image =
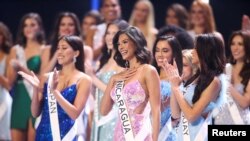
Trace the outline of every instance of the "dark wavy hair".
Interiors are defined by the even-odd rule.
[[[69,17],[74,21],[75,31],[73,35],[75,35],[81,37],[82,34],[81,33],[80,23],[78,18],[75,13],[69,12],[60,12],[55,21],[53,33],[51,34],[50,43],[51,43],[50,58],[52,58],[57,49],[57,45],[59,40],[58,40],[60,36],[59,34],[59,30],[61,22],[64,17]]]
[[[241,83],[244,85],[244,92],[246,92],[246,87],[250,78],[250,34],[248,32],[244,31],[236,31],[234,32],[233,32],[229,39],[229,46],[231,46],[233,38],[236,36],[241,36],[243,40],[244,52],[245,50],[244,64],[239,74],[242,79]],[[232,65],[236,64],[236,60],[233,58],[232,53],[230,50],[231,54],[230,52],[230,62]]]
[[[160,74],[160,68],[157,64],[155,57],[156,50],[157,44],[160,41],[166,41],[170,46],[172,50],[172,57],[170,61],[170,64],[174,65],[173,64],[173,59],[175,59],[179,74],[181,75],[182,73],[183,67],[182,52],[181,47],[178,41],[174,36],[168,35],[169,36],[165,36],[157,37],[157,38],[154,44],[153,49],[153,59],[152,64],[157,70],[158,74]]]
[[[82,39],[80,37],[72,35],[67,35],[60,37],[58,40],[58,41],[63,40],[67,42],[74,51],[79,51],[79,54],[76,59],[75,65],[78,70],[83,72],[85,71],[84,64],[84,54],[83,45],[84,47]]]
[[[157,37],[163,36],[166,35],[172,35],[176,37],[179,42],[181,46],[182,50],[185,49],[193,49],[194,47],[194,43],[193,39],[183,28],[173,25],[167,25],[159,29],[159,31],[157,35]]]
[[[137,61],[138,61],[142,64],[146,64],[150,63],[151,59],[151,54],[147,47],[147,43],[145,38],[143,34],[138,28],[131,26],[125,29],[126,30],[121,30],[114,36],[113,41],[114,48],[116,52],[114,56],[114,59],[118,65],[124,68],[126,67],[126,60],[123,60],[122,56],[118,49],[118,43],[120,35],[125,34],[129,37],[130,40],[134,43],[135,47],[135,54]]]
[[[107,63],[111,56],[112,52],[112,50],[108,50],[108,48],[105,42],[103,49],[102,47],[102,55],[100,59],[100,66],[97,71],[98,71]],[[107,31],[110,25],[115,25],[117,26],[119,30],[123,30],[127,28],[128,26],[129,28],[129,24],[124,20],[115,20],[115,21],[108,24],[106,30],[104,37],[104,40],[107,33]]]
[[[0,48],[4,53],[8,54],[10,51],[11,46],[12,48],[12,36],[11,32],[10,32],[8,27],[2,22],[0,22],[0,35],[2,35],[3,39],[3,41],[1,45],[0,43]]]
[[[24,33],[23,29],[24,31],[25,21],[28,19],[33,19],[37,22],[40,29],[36,34],[36,37],[35,37],[38,43],[43,44],[45,43],[45,35],[43,27],[43,23],[41,18],[39,14],[35,13],[30,13],[26,14],[22,17],[18,28],[17,35],[17,39],[16,43],[20,45],[25,48],[27,41],[26,36],[25,38]]]
[[[215,76],[217,76],[223,73],[225,67],[226,61],[224,47],[223,41],[215,35],[210,33],[208,34],[201,34],[196,37],[196,43],[195,48],[197,52],[200,64],[200,67],[197,72],[193,77],[198,77],[197,84],[195,88],[194,95],[192,99],[193,104],[194,103],[199,100],[200,97],[202,92],[206,89],[213,80]]]

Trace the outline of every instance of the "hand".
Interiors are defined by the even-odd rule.
[[[38,89],[39,87],[40,82],[38,78],[34,73],[35,72],[31,71],[31,75],[26,73],[22,71],[18,71],[19,76],[20,75],[32,85],[34,85],[32,86]]]
[[[133,68],[131,69],[126,69],[120,73],[118,74],[113,75],[111,79],[112,82],[114,83],[118,81],[125,81],[129,79],[136,74],[137,70],[138,69]]]
[[[247,31],[248,30],[249,32],[250,28],[250,19],[247,15],[243,15],[242,18],[242,30],[246,30]]]
[[[182,81],[182,77],[184,76],[180,76],[178,70],[175,59],[173,65],[169,64],[166,58],[163,62],[163,63],[162,67],[165,72],[167,76],[167,78],[170,82],[172,87],[173,86],[179,86]]]
[[[58,69],[54,68],[52,82],[52,89],[51,87],[52,91],[56,90],[58,83],[59,79],[59,75],[57,70]]]

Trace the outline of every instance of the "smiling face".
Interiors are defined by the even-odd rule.
[[[113,24],[111,24],[110,26],[109,24],[105,37],[105,41],[107,45],[108,49],[113,49],[113,39],[115,35],[119,30],[117,26]]]
[[[77,57],[78,53],[78,51],[74,51],[73,49],[65,40],[61,39],[58,44],[58,45],[57,49],[58,53],[57,59],[59,64],[61,65],[65,65],[73,62],[73,58],[76,57]]]
[[[102,9],[101,8],[103,16],[106,21],[113,21],[118,18],[120,17],[120,13],[121,13],[120,7],[118,1],[119,0],[104,0],[104,3]]]
[[[71,17],[63,17],[60,22],[59,29],[59,36],[68,35],[74,35],[76,31],[76,29],[74,21]]]
[[[36,35],[36,34],[39,30],[40,27],[39,27],[38,23],[35,19],[31,18],[27,18],[24,22],[23,32],[25,37],[28,39],[34,39]]]
[[[190,13],[191,17],[191,23],[198,26],[203,26],[205,24],[204,11],[201,6],[197,5],[193,5],[191,9],[191,15]]]
[[[121,55],[123,59],[124,60],[128,60],[128,61],[134,58],[135,56],[135,52],[136,48],[135,45],[129,37],[125,34],[121,34],[119,37],[118,44],[118,49],[121,54]]]
[[[173,52],[171,47],[168,42],[164,40],[159,40],[161,41],[158,41],[156,45],[155,56],[154,56],[156,60],[158,66],[161,67],[163,64],[163,62],[166,58],[168,61],[169,64],[172,60],[173,56]]]
[[[233,37],[230,47],[233,58],[237,61],[243,61],[245,56],[245,52],[243,40],[242,36],[238,35],[237,35]]]

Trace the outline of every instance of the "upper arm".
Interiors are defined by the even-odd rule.
[[[89,96],[92,84],[91,78],[89,76],[85,75],[79,80],[79,81],[77,85],[77,93],[74,103],[74,105],[79,113],[80,115],[80,113],[84,107],[88,98],[88,96]]]
[[[220,89],[221,89],[221,84],[219,79],[217,78],[219,77],[214,77],[213,81],[208,85],[208,86],[202,93],[199,100],[195,103],[194,102],[193,108],[194,112],[193,115],[199,116],[201,115],[203,111],[211,101],[213,101],[218,97]]]
[[[47,46],[42,49],[41,58],[42,63],[41,66],[41,71],[39,72],[43,72],[43,70],[49,63],[50,51],[51,47],[49,46]]]

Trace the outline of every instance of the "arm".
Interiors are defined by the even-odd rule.
[[[43,87],[44,83],[47,79],[48,78],[47,75],[44,75],[41,80],[41,82],[38,78],[32,71],[31,74],[31,75],[21,71],[19,71],[18,74],[20,75],[30,83],[33,87],[33,95],[31,103],[31,112],[33,117],[38,117],[40,115],[41,111],[41,105],[42,97]]]
[[[3,75],[0,75],[0,85],[2,86],[9,91],[10,91],[11,87],[9,81],[7,77]],[[6,65],[5,72],[5,74],[8,67],[10,58],[10,56],[9,54],[6,61]]]
[[[51,47],[45,47],[41,55],[41,61],[42,61],[40,74],[44,74],[49,72],[52,71],[55,66],[55,65],[57,61],[57,52],[55,53],[51,59],[50,58],[50,51]]]
[[[113,75],[110,80],[108,84],[104,93],[104,95],[101,101],[100,112],[103,115],[107,115],[111,109],[113,105],[114,102],[113,101],[111,98],[110,94],[112,89],[115,85],[116,82],[119,81],[125,81],[129,79],[133,76],[134,76],[137,70],[138,69],[131,69],[127,70],[124,70],[123,72]]]
[[[8,64],[7,67],[7,78],[9,81],[9,86],[12,87],[16,79],[17,75],[16,71],[12,65],[10,64]],[[11,60],[15,60],[16,58],[16,48],[14,47],[12,47],[10,52],[9,59]]]
[[[216,76],[211,83],[209,85],[202,93],[199,100],[191,106],[185,99],[182,92],[179,89],[179,87],[173,86],[172,89],[173,94],[174,94],[179,105],[186,118],[190,123],[195,121],[201,115],[203,111],[210,102],[217,98],[221,87],[220,81]]]
[[[92,64],[93,58],[93,50],[91,49],[92,48],[86,45],[84,47],[84,58],[85,56],[84,61],[85,59],[84,63]]]
[[[153,137],[153,141],[157,141],[158,139],[159,132],[160,126],[160,91],[160,80],[157,71],[151,66],[147,65],[147,70],[145,72],[145,76],[146,84],[148,89],[149,95],[149,100],[152,112],[152,117]]]
[[[230,91],[233,98],[239,105],[241,108],[245,109],[249,107],[250,105],[250,80],[249,80],[246,88],[246,92],[242,95],[232,86],[230,86]]]
[[[170,97],[170,102],[171,114],[171,118],[175,120],[172,121],[174,125],[175,127],[177,123],[174,121],[176,121],[180,118],[181,114],[181,110],[176,99],[174,94],[172,93]]]
[[[76,120],[82,111],[85,105],[89,95],[91,88],[92,83],[90,78],[88,76],[84,76],[79,81],[77,85],[77,94],[75,98],[74,104],[73,105],[66,100],[61,94],[58,90],[54,90],[53,93],[58,103],[69,116],[71,119]]]

